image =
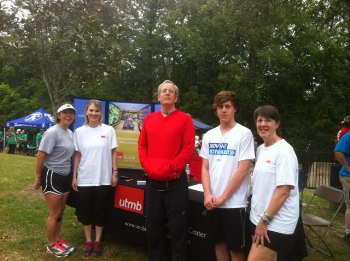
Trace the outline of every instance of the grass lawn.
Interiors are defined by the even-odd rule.
[[[45,223],[48,213],[45,201],[40,190],[36,190],[32,189],[35,175],[35,157],[27,157],[16,155],[7,155],[0,152],[0,261],[7,260],[11,261],[24,260],[56,260],[56,258],[46,253],[46,242]],[[146,247],[107,235],[103,242],[104,252],[99,260],[112,260],[119,261],[148,260],[147,250]],[[64,216],[62,229],[61,232],[66,241],[74,245],[76,249],[68,258],[70,260],[82,260],[82,251],[85,242],[82,225],[76,219],[73,208],[67,206]],[[94,256],[86,259],[94,260]]]
[[[0,260],[7,260],[11,261],[15,260],[56,260],[56,258],[45,253],[46,243],[45,223],[47,215],[47,209],[45,201],[40,190],[35,190],[31,188],[34,181],[35,173],[34,169],[35,163],[35,157],[28,157],[13,155],[6,155],[0,152]],[[104,249],[104,254],[98,259],[102,260],[131,261],[148,260],[147,255],[147,248],[122,239],[107,235],[103,243]],[[67,206],[64,217],[62,232],[63,238],[75,246],[76,250],[67,258],[70,260],[82,260],[81,254],[84,243],[84,236],[82,226],[76,219],[73,208]],[[350,246],[342,240],[344,232],[344,213],[339,213],[332,228],[326,237],[326,241],[331,247],[335,255],[335,260],[350,260]],[[327,203],[319,201],[317,207],[314,209],[315,213],[329,212],[329,207]],[[317,253],[312,260],[334,260],[321,253]],[[307,188],[304,193],[304,205],[312,195],[313,190]],[[91,257],[86,259],[95,260]]]
[[[312,259],[313,260],[350,260],[350,245],[346,243],[343,239],[345,233],[344,214],[345,213],[339,212],[334,221],[333,220],[333,224],[325,238],[326,242],[332,251],[334,255],[334,259],[329,257],[322,253],[316,252]],[[321,199],[317,201],[317,203],[314,208],[311,209],[315,214],[323,216],[323,217],[328,216],[330,221],[333,214],[333,212],[329,210],[329,203]],[[307,205],[314,191],[313,189],[304,189],[303,208]],[[305,226],[305,231],[306,235],[310,238],[312,242],[317,242],[311,231]]]

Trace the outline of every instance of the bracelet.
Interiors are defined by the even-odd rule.
[[[269,225],[270,223],[271,222],[267,219],[265,219],[262,215],[261,219],[262,223],[266,225]]]
[[[113,173],[115,171],[118,171],[118,169],[112,169]]]
[[[268,215],[266,211],[265,210],[264,215],[270,222],[273,220],[273,218]]]

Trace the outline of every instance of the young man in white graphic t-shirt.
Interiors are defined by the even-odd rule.
[[[235,93],[230,91],[221,91],[215,96],[214,101],[213,108],[220,121],[220,125],[206,133],[204,137],[200,154],[203,159],[202,164],[202,180],[204,192],[204,205],[207,210],[207,232],[209,240],[215,245],[216,257],[218,261],[223,260],[245,260],[243,249],[245,245],[244,234],[245,208],[247,204],[247,191],[250,168],[252,161],[255,157],[254,152],[254,141],[253,136],[250,130],[235,121],[235,116],[239,111],[240,108],[238,99]]]

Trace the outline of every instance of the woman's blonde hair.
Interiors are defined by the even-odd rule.
[[[84,113],[85,123],[83,124],[87,125],[89,124],[89,120],[86,114],[87,111],[89,106],[93,104],[94,105],[101,111],[101,116],[99,120],[100,125],[102,124],[103,120],[103,112],[101,102],[98,100],[93,100],[95,99],[91,100],[87,103]]]

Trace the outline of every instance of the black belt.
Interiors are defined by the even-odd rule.
[[[148,179],[153,185],[154,190],[158,192],[165,192],[170,191],[172,186],[174,182],[178,180],[184,173],[182,173],[179,177],[173,180],[167,181],[158,181],[150,179]]]

